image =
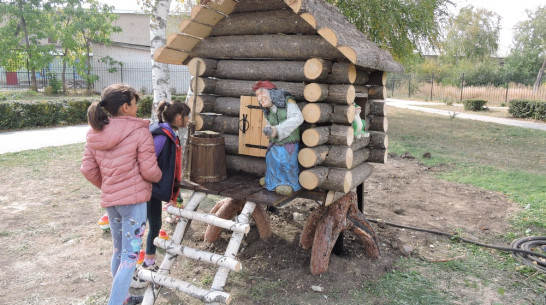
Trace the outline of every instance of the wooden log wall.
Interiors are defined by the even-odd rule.
[[[212,130],[224,135],[226,146],[226,164],[229,172],[242,172],[262,176],[265,172],[265,158],[238,155],[239,109],[241,96],[253,96],[252,86],[259,80],[269,80],[295,97],[302,112],[306,126],[301,128],[302,140],[298,157],[301,167],[300,182],[305,189],[325,190],[332,194],[346,193],[360,184],[371,174],[373,168],[369,162],[385,163],[387,156],[388,143],[385,99],[385,86],[386,76],[384,72],[356,65],[328,41],[326,32],[319,33],[314,25],[309,23],[305,16],[294,13],[283,0],[261,2],[257,0],[240,0],[238,5],[226,9],[220,16],[199,11],[191,13],[200,19],[185,21],[180,26],[181,34],[171,37],[171,44],[165,54],[177,57],[171,61],[180,62],[181,51],[192,76],[191,89],[196,96],[190,96],[188,100],[196,123],[196,130]],[[355,116],[355,104],[361,107],[360,118],[365,120],[370,136],[356,139],[352,127]],[[201,40],[190,39],[185,36],[198,36]],[[188,48],[188,43],[196,43],[194,47]]]

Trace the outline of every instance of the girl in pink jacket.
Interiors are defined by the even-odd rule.
[[[146,202],[151,199],[152,183],[161,180],[162,173],[157,164],[153,139],[149,130],[149,121],[138,118],[136,116],[139,97],[135,90],[129,86],[121,84],[115,84],[103,89],[100,102],[95,102],[90,105],[87,114],[90,129],[87,135],[87,141],[81,167],[81,171],[86,179],[102,190],[100,204],[108,213],[113,244],[113,254],[111,264],[113,279],[109,305],[133,304],[138,303],[128,293],[142,243],[142,237],[145,232],[146,222]]]

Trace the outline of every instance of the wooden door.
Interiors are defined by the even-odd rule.
[[[269,139],[264,135],[262,131],[267,122],[255,96],[241,96],[240,105],[239,128],[239,154],[254,156],[265,157],[266,149],[269,143]]]

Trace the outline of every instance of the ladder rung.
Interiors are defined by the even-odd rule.
[[[250,226],[248,223],[244,223],[228,220],[215,216],[211,214],[207,214],[198,212],[190,211],[174,207],[175,206],[170,206],[166,209],[168,213],[180,216],[185,218],[194,220],[204,222],[211,225],[219,227],[236,232],[245,234],[249,232]]]
[[[188,282],[177,279],[173,277],[155,272],[145,269],[140,269],[138,273],[139,278],[158,285],[175,289],[203,302],[204,303],[213,303],[213,302],[225,304],[229,304],[231,300],[230,294],[222,291],[206,290],[198,287]]]
[[[226,256],[204,251],[189,247],[177,244],[171,240],[165,240],[158,237],[153,240],[155,245],[164,249],[170,254],[175,255],[180,255],[199,261],[213,264],[219,266],[225,267],[237,272],[241,270],[242,267],[240,262],[235,259]]]

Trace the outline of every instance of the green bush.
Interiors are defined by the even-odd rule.
[[[6,130],[35,127],[42,127],[60,125],[66,124],[83,123],[87,121],[86,115],[87,109],[91,102],[86,100],[80,101],[70,100],[72,101],[10,101],[0,103],[0,130]]]
[[[63,120],[68,124],[81,123],[87,121],[87,110],[91,103],[92,102],[87,100],[81,101],[69,100],[71,101],[66,101],[66,105],[63,110]]]
[[[483,110],[484,105],[488,102],[487,101],[478,99],[469,99],[463,101],[464,109],[464,110],[471,111],[478,111]]]
[[[153,96],[143,96],[140,100],[137,105],[138,106],[137,113],[139,117],[143,118],[147,118],[151,117],[151,112],[153,101]]]
[[[514,117],[519,118],[533,118],[538,120],[542,120],[546,121],[546,101],[542,101],[528,100],[519,99],[517,100],[511,100],[509,103],[509,108],[508,112]]]

